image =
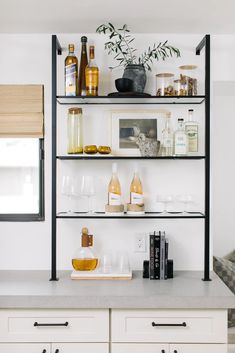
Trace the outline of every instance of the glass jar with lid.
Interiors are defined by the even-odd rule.
[[[156,75],[156,85],[157,89],[156,94],[158,96],[174,96],[174,74],[170,73],[160,73]]]
[[[187,82],[183,82],[179,79],[175,79],[177,80],[174,80],[174,92],[175,96],[184,96],[188,95]]]
[[[179,67],[180,71],[181,69],[180,77],[181,83],[187,86],[187,95],[190,96],[196,96],[197,94],[197,77],[196,79],[197,73],[197,66],[195,65],[184,65]]]
[[[83,153],[83,136],[82,125],[83,127],[82,120],[82,110],[81,108],[73,107],[68,110],[67,127],[67,153],[70,154],[76,154]]]

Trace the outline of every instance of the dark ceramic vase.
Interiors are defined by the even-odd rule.
[[[124,68],[123,78],[127,78],[133,80],[133,92],[136,92],[143,93],[146,83],[146,73],[145,69],[143,65],[129,64],[131,65],[127,65],[125,69]]]

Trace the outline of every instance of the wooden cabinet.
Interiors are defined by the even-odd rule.
[[[109,347],[108,343],[81,343],[53,343],[51,347],[51,353],[108,353],[109,351]]]
[[[51,345],[49,344],[42,344],[18,343],[0,343],[0,353],[51,353]]]
[[[201,343],[224,343],[227,339],[227,315],[225,310],[121,310],[117,309],[112,311],[112,325],[111,332],[112,342],[168,342]]]
[[[169,353],[227,353],[227,345],[225,344],[181,344],[173,345],[174,344],[170,345]]]

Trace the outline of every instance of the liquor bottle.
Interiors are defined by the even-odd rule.
[[[86,96],[86,84],[85,71],[88,63],[87,56],[87,37],[83,36],[81,38],[82,47],[81,50],[81,56],[79,72],[78,85],[78,95],[82,96]]]
[[[175,132],[174,137],[174,151],[175,155],[186,155],[188,151],[188,137],[185,131],[184,126],[184,119],[180,118],[178,120],[178,128]]]
[[[108,205],[113,206],[121,206],[121,188],[119,180],[117,174],[117,165],[118,164],[114,163],[112,165],[112,175],[108,188]]]
[[[65,95],[68,96],[76,96],[78,92],[78,60],[74,53],[74,44],[69,44],[68,49],[69,53],[65,60],[65,73],[64,71],[65,79]]]
[[[88,229],[84,227],[82,230],[81,243],[81,247],[76,251],[76,255],[75,256],[72,260],[72,264],[73,268],[77,271],[91,271],[96,269],[98,263],[98,259],[95,255],[92,249],[93,243],[93,235],[89,234],[88,233]]]
[[[194,111],[195,110],[191,109],[189,110],[188,111],[188,119],[185,123],[185,130],[188,137],[188,152],[198,152],[198,134],[199,126],[198,122],[194,121],[193,117]]]
[[[143,206],[144,205],[143,190],[141,180],[140,181],[137,165],[135,168],[134,174],[130,187],[130,204],[134,204],[136,205]]]
[[[171,113],[168,113],[165,122],[165,126],[162,132],[162,156],[172,156],[173,154],[173,132],[171,122]]]
[[[94,46],[90,46],[89,51],[89,62],[87,66],[85,71],[86,83],[86,95],[89,96],[98,96],[99,73],[99,70],[95,62],[95,48]]]

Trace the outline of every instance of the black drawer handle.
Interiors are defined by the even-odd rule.
[[[177,353],[177,350],[174,350],[174,353]]]
[[[165,353],[165,350],[162,350],[161,353]]]
[[[47,327],[54,326],[58,327],[59,326],[63,326],[67,327],[69,324],[68,322],[62,323],[42,323],[34,322],[34,327]]]
[[[56,348],[55,353],[59,353],[59,349],[57,349]],[[177,352],[176,351],[176,353],[177,353]]]
[[[46,349],[45,348],[42,352],[42,353],[46,353]]]
[[[181,324],[164,324],[152,322],[152,326],[155,327],[185,327],[187,326],[185,322],[184,322]]]

